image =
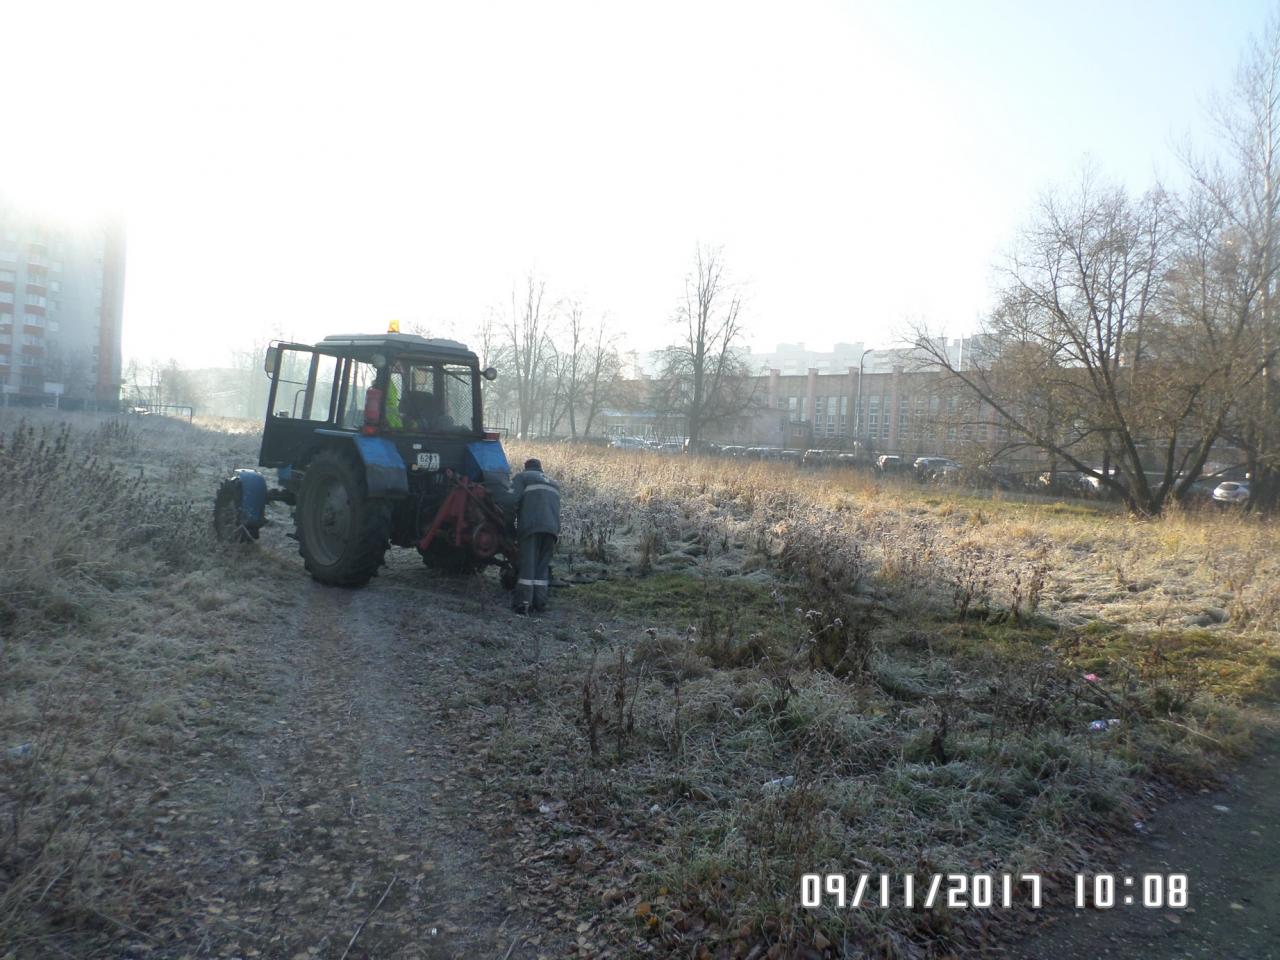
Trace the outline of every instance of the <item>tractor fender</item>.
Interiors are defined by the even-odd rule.
[[[268,488],[266,478],[255,470],[247,469],[236,469],[233,474],[239,487],[239,504],[245,526],[255,530],[264,524]]]
[[[317,433],[329,437],[338,437],[353,443],[364,467],[367,493],[370,498],[396,498],[409,494],[408,471],[403,459],[392,441],[383,437],[359,435],[354,435],[340,431],[318,430]]]

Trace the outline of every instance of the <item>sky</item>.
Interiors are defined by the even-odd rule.
[[[1086,161],[1136,190],[1179,179],[1178,143],[1209,141],[1206,106],[1213,92],[1229,89],[1243,45],[1263,28],[1272,5],[1251,0],[1174,0],[789,2],[429,2],[160,4],[0,0],[7,148],[0,146],[0,192],[63,216],[122,209],[129,229],[123,347],[127,358],[209,366],[273,335],[309,340],[334,332],[382,332],[388,320],[465,340],[486,316],[510,313],[512,289],[531,273],[545,281],[548,302],[579,300],[589,318],[607,315],[633,349],[652,350],[675,338],[675,307],[698,244],[721,247],[754,350],[799,340],[818,350],[839,341],[889,345],[914,321],[957,335],[975,330],[992,299],[993,269],[1044,189],[1069,181]]]

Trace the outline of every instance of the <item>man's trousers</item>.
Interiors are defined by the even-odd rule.
[[[513,605],[518,608],[525,604],[535,610],[543,610],[547,604],[549,587],[550,565],[558,537],[552,534],[537,533],[518,538],[518,581],[514,592]]]

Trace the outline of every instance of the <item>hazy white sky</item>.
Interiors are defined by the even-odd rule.
[[[277,332],[309,340],[330,332],[380,331],[390,317],[462,335],[488,311],[508,309],[511,285],[532,269],[546,279],[550,296],[581,298],[589,314],[608,312],[642,350],[661,345],[696,242],[722,245],[730,270],[744,285],[750,341],[765,350],[778,341],[887,343],[908,316],[967,332],[988,303],[992,264],[1042,187],[1071,176],[1085,156],[1137,188],[1179,172],[1170,145],[1185,134],[1202,135],[1207,95],[1229,85],[1240,49],[1268,15],[1266,2],[944,0],[849,3],[639,2],[270,3],[160,4],[0,0],[7,145],[0,149],[0,190],[66,211],[118,202],[128,213],[125,355],[219,364],[232,349]]]

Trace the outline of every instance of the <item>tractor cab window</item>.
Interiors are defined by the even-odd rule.
[[[403,360],[392,364],[388,382],[384,421],[388,428],[418,433],[435,432],[469,432],[473,431],[472,373],[469,367],[435,362]]]
[[[377,368],[371,364],[351,360],[348,365],[344,394],[345,399],[339,415],[338,426],[357,430],[364,424],[366,396],[368,389],[374,386],[377,379]]]
[[[273,412],[276,417],[324,422],[330,420],[332,396],[338,367],[336,358],[317,355],[314,351],[294,348],[282,348],[279,354],[279,370],[276,379],[275,408]]]
[[[473,373],[470,367],[457,364],[443,364],[442,369],[443,415],[450,423],[452,429],[471,432],[478,428],[474,423],[473,386]]]

